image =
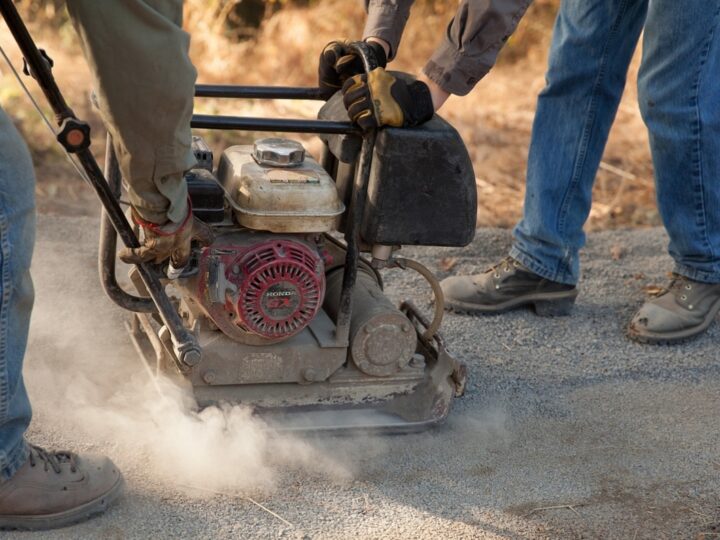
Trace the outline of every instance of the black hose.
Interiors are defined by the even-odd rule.
[[[358,267],[360,256],[359,248],[361,227],[363,219],[376,137],[376,131],[372,130],[365,133],[352,192],[348,223],[345,235],[347,249],[336,329],[336,339],[339,345],[348,343],[350,331],[350,322],[352,314],[353,291],[357,278]],[[364,68],[367,73],[378,67],[364,42],[356,42],[351,45],[363,61]]]

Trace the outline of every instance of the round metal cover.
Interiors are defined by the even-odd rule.
[[[280,167],[291,167],[300,165],[304,162],[305,154],[305,150],[301,143],[292,140],[281,138],[266,138],[254,142],[253,158],[261,165]]]
[[[244,328],[267,339],[281,340],[299,333],[314,319],[322,305],[325,290],[324,267],[319,255],[309,247],[304,244],[287,239],[282,239],[270,242],[262,242],[249,249],[237,263],[241,270],[236,312]]]
[[[362,325],[352,338],[351,349],[353,359],[358,368],[363,372],[369,375],[380,377],[390,376],[405,368],[412,357],[417,345],[417,338],[414,328],[402,313],[383,313],[372,318]]]

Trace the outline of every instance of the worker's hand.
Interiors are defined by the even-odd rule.
[[[341,89],[346,80],[354,75],[365,72],[361,58],[350,48],[348,41],[333,41],[326,45],[320,56],[318,71],[319,86],[323,92],[325,99],[329,99],[334,93]],[[367,41],[370,50],[378,66],[385,68],[387,64],[387,55],[382,45],[375,41]]]
[[[430,120],[434,113],[433,100],[428,86],[419,80],[409,83],[397,78],[382,68],[378,68],[368,74],[356,75],[346,81],[343,87],[344,103],[351,120],[365,131],[383,126],[402,127],[413,127]]]
[[[129,264],[137,264],[151,262],[158,264],[170,258],[173,267],[179,269],[184,267],[187,263],[191,253],[191,244],[193,240],[197,240],[203,245],[209,245],[213,239],[213,233],[207,225],[193,216],[191,208],[188,203],[188,213],[185,219],[179,224],[170,222],[160,225],[145,221],[132,209],[132,219],[142,232],[141,247],[135,248],[124,248],[119,252],[119,256],[122,261]]]

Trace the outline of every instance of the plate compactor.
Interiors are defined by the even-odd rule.
[[[194,215],[212,228],[215,240],[208,246],[195,246],[189,264],[181,269],[144,263],[129,270],[133,293],[120,286],[116,277],[117,237],[128,247],[139,246],[138,238],[119,207],[123,181],[109,140],[104,175],[89,152],[89,127],[71,113],[55,84],[45,54],[38,51],[9,0],[0,5],[33,75],[45,92],[60,122],[57,138],[72,155],[103,203],[99,263],[102,284],[109,298],[132,314],[126,328],[151,376],[168,376],[190,386],[200,407],[226,402],[248,405],[274,429],[304,431],[374,430],[388,432],[417,431],[445,420],[454,397],[463,395],[466,367],[450,355],[438,331],[443,313],[442,293],[432,273],[419,263],[397,256],[401,245],[462,246],[469,244],[475,231],[476,189],[471,161],[458,133],[438,116],[415,130],[390,128],[364,134],[350,123],[339,93],[324,104],[316,121],[194,115],[192,125],[195,130],[216,129],[258,132],[319,134],[324,145],[318,162],[299,142],[286,138],[264,138],[226,148],[218,157],[198,135],[192,143],[198,165],[185,175]],[[435,316],[429,321],[408,301],[397,307],[383,293],[381,269],[414,269],[427,279],[435,295]],[[252,87],[197,85],[195,96],[236,99],[322,99],[318,88]],[[368,70],[374,69],[363,43],[353,45]]]

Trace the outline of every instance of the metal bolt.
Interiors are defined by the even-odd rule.
[[[304,379],[310,382],[316,382],[320,380],[318,372],[314,369],[310,368],[308,368],[303,371],[303,375]]]
[[[410,361],[410,367],[418,369],[420,368],[424,368],[425,366],[425,358],[422,354],[418,353],[417,353],[415,354],[414,354]]]
[[[216,379],[216,373],[212,370],[207,370],[202,374],[202,378],[205,383],[210,385],[214,383]]]
[[[403,332],[409,332],[410,330],[410,326],[406,323],[402,325],[401,328]]]
[[[186,365],[191,367],[196,365],[200,363],[201,359],[201,352],[195,349],[192,349],[181,353],[180,359],[182,363]]]

